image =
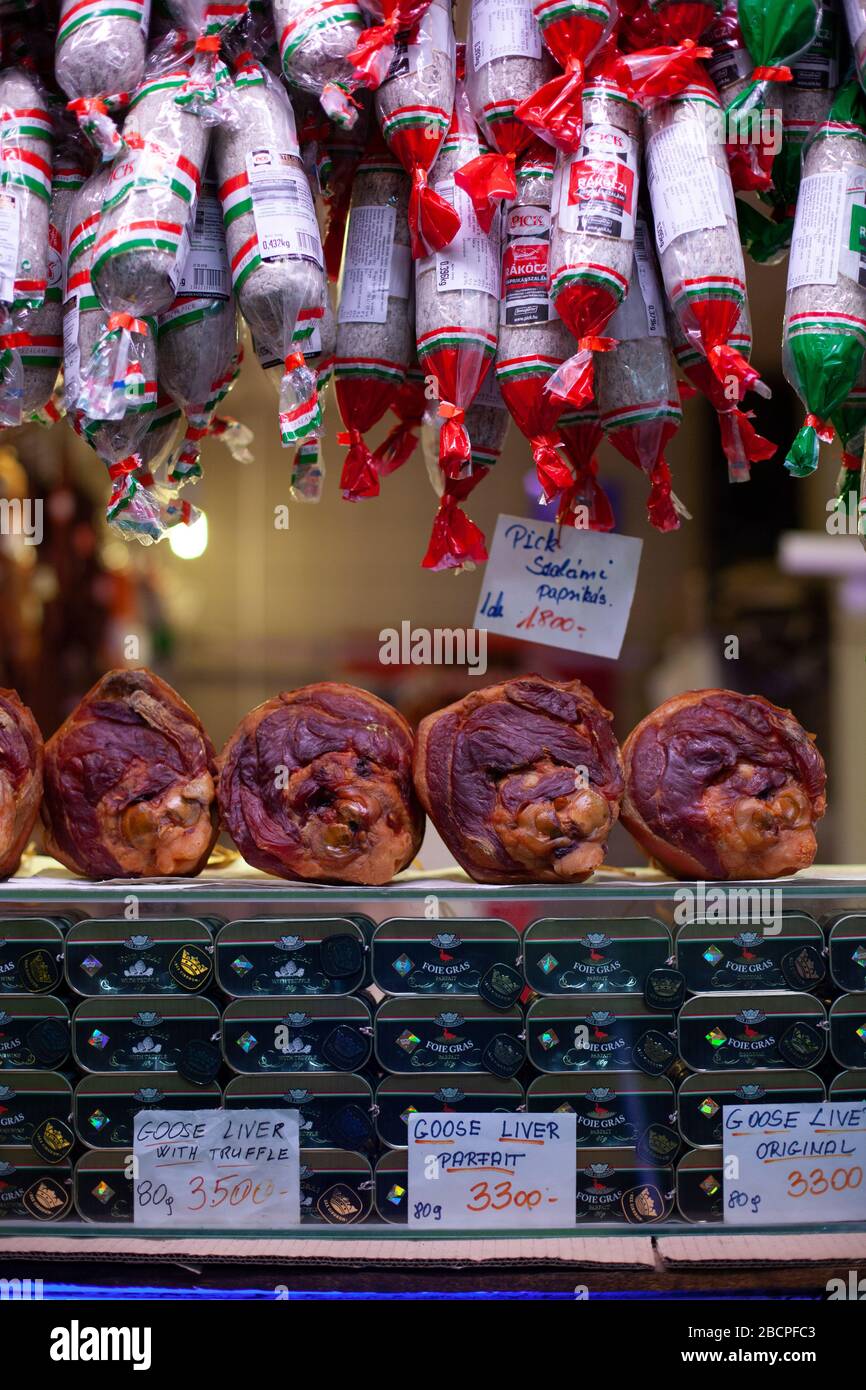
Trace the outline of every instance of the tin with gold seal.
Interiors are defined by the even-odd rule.
[[[373,1191],[373,1172],[369,1160],[359,1153],[334,1149],[300,1149],[300,1221],[305,1224],[349,1225],[365,1220],[372,1207]]]
[[[622,1071],[639,1070],[647,1074],[661,1075],[670,1070],[676,1059],[674,1016],[648,1008],[641,995],[627,994],[601,997],[583,996],[568,999],[554,998],[539,999],[529,1009],[526,1020],[528,1057],[541,1072],[551,1073],[585,1071]]]
[[[52,995],[11,994],[0,997],[0,1076],[5,1070],[34,1069],[52,1070],[61,1066],[68,1058],[70,1047],[70,1028],[69,1013],[65,1003]]]
[[[724,1218],[724,1172],[723,1151],[721,1147],[707,1147],[688,1151],[680,1160],[676,1169],[676,1202],[678,1211],[685,1220],[691,1223],[721,1223]]]
[[[611,1148],[632,1147],[654,1162],[672,1163],[682,1145],[675,1129],[676,1105],[672,1083],[665,1076],[653,1077],[637,1071],[602,1071],[584,1071],[577,1075],[562,1074],[538,1076],[527,1088],[526,1108],[528,1112],[574,1113],[576,1118],[576,1139],[579,1147]]]
[[[65,967],[67,982],[76,993],[85,997],[126,996],[199,993],[211,983],[213,972],[213,946],[210,928],[202,921],[191,919],[128,921],[124,919],[94,919],[74,925],[67,935],[65,945]]]
[[[366,945],[361,927],[349,918],[321,918],[295,919],[243,919],[226,924],[218,934],[215,945],[217,978],[222,989],[233,998],[290,995],[350,994],[363,984],[366,970]]]
[[[830,1048],[833,1058],[844,1069],[866,1069],[866,992],[845,994],[839,997],[830,1008],[829,1021]]]
[[[576,1149],[576,1220],[578,1224],[614,1224],[644,1225],[664,1220],[671,1215],[674,1193],[674,1171],[672,1166],[649,1163],[630,1147],[608,1148],[581,1148]]]
[[[75,1165],[73,1183],[75,1208],[81,1219],[90,1223],[132,1223],[134,1219],[134,1182],[129,1175],[132,1171],[132,1150],[127,1149],[92,1151],[81,1156]]]
[[[830,972],[834,983],[842,990],[853,993],[866,991],[866,913],[848,913],[835,918],[828,932],[828,949]],[[2,935],[2,924],[0,924],[0,935]]]
[[[215,1048],[219,1032],[219,1010],[211,1000],[195,995],[184,997],[165,995],[132,998],[121,996],[85,1000],[77,1006],[72,1019],[72,1048],[75,1062],[88,1073],[135,1072],[158,1073],[176,1071],[187,1074],[189,1057],[202,1048]]]
[[[0,998],[7,993],[51,993],[62,983],[63,935],[58,924],[46,918],[21,918],[0,921]]]
[[[0,1221],[29,1221],[44,1223],[60,1221],[68,1215],[72,1206],[72,1166],[68,1157],[50,1164],[31,1146],[0,1146]]]
[[[525,1094],[522,1086],[515,1078],[502,1078],[487,1074],[466,1074],[456,1077],[449,1072],[406,1077],[402,1075],[383,1077],[376,1090],[376,1130],[381,1141],[392,1148],[406,1147],[408,1140],[408,1123],[413,1113],[445,1114],[465,1112],[474,1113],[514,1113],[524,1108]]]
[[[365,1066],[370,1057],[372,1025],[369,1007],[363,1000],[352,996],[326,996],[299,999],[267,998],[236,1000],[227,1005],[222,1019],[222,1047],[225,1060],[235,1073],[247,1075],[266,1072],[355,1071]]]
[[[484,981],[500,966],[511,976],[517,972],[520,960],[520,937],[512,925],[500,919],[436,919],[394,918],[383,922],[374,932],[372,944],[372,974],[374,983],[387,995],[477,995]]]
[[[679,1130],[686,1144],[692,1147],[710,1147],[722,1143],[723,1107],[747,1104],[766,1104],[769,1108],[778,1104],[821,1103],[825,1097],[824,1084],[818,1075],[810,1071],[745,1069],[716,1075],[700,1072],[686,1077],[679,1088],[677,1104]]]
[[[714,1072],[757,1068],[811,1070],[822,1060],[827,1046],[826,1015],[822,1004],[811,993],[779,992],[722,993],[697,995],[686,1001],[679,1013],[678,1028],[680,1054],[689,1068]]]
[[[221,1089],[215,1081],[205,1085],[192,1085],[177,1073],[165,1072],[156,1077],[150,1072],[143,1071],[136,1073],[97,1074],[83,1077],[76,1086],[73,1097],[73,1121],[77,1136],[88,1148],[101,1150],[129,1147],[133,1144],[134,1118],[142,1110],[178,1110],[219,1108],[222,1103]]]
[[[523,937],[524,971],[528,985],[542,996],[643,993],[648,975],[665,964],[672,954],[672,941],[668,929],[658,919],[641,917],[609,920],[545,918],[530,924]]]
[[[0,1073],[0,1145],[32,1146],[34,1134],[46,1132],[49,1141],[53,1130],[68,1134],[68,1142],[61,1143],[59,1157],[65,1157],[71,1148],[73,1137],[69,1131],[72,1112],[73,1097],[72,1086],[66,1077],[54,1071],[27,1070],[11,1071]]]
[[[679,929],[676,939],[676,962],[690,993],[729,991],[742,993],[754,991],[781,990],[810,991],[819,987],[826,977],[823,933],[814,919],[802,913],[780,913],[778,918],[765,926],[734,921],[723,924],[688,922]]]
[[[421,1072],[458,1073],[487,1071],[494,1075],[515,1075],[525,1058],[523,1035],[524,1020],[520,1009],[514,1006],[505,1011],[492,1008],[478,998],[446,996],[388,999],[380,1005],[375,1018],[375,1051],[378,1062],[386,1071],[396,1074],[413,1074]]]
[[[235,1076],[226,1087],[224,1103],[226,1109],[290,1108],[298,1110],[301,1147],[307,1148],[342,1148],[368,1153],[375,1145],[372,1086],[364,1077],[347,1072],[305,1072]]]

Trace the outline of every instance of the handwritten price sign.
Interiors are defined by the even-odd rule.
[[[141,1226],[216,1228],[282,1228],[299,1223],[299,1112],[285,1109],[251,1110],[141,1111],[136,1115],[134,1128],[135,1190],[134,1222]]]
[[[615,659],[619,656],[629,617],[636,584],[642,546],[640,539],[538,522],[506,514],[499,516],[474,620],[475,627],[525,640]]]
[[[576,1204],[575,1115],[561,1113],[546,1115],[483,1114],[431,1115],[416,1112],[409,1121],[408,1222],[410,1227],[443,1229],[500,1228],[574,1226]]]
[[[866,1102],[830,1101],[825,1103],[724,1106],[724,1222],[733,1225],[805,1224],[864,1219],[866,1208]]]

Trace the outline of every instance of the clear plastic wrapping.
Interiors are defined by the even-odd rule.
[[[104,158],[112,158],[118,151],[121,144],[110,112],[118,110],[141,83],[145,72],[150,6],[149,0],[62,0],[55,49],[55,74],[58,85],[68,98],[83,130]]]
[[[43,304],[48,286],[49,248],[49,211],[52,194],[52,127],[45,97],[38,82],[22,69],[12,68],[0,72],[0,189],[3,195],[0,211],[0,238],[3,247],[0,262],[0,425],[13,426],[21,423],[24,397],[24,373],[22,355],[30,347],[30,313]]]
[[[796,476],[807,476],[818,464],[819,442],[829,442],[833,434],[832,417],[849,396],[859,376],[866,346],[866,286],[860,283],[861,267],[859,244],[852,250],[866,183],[866,103],[859,85],[851,81],[838,92],[827,121],[817,128],[805,151],[788,271],[783,344],[783,370],[804,404],[807,416],[788,453],[785,466]]]
[[[533,9],[544,43],[564,73],[543,84],[532,96],[520,102],[518,114],[538,135],[562,151],[573,152],[579,148],[585,112],[582,103],[585,68],[611,29],[616,15],[615,0],[533,0]]]
[[[500,222],[498,213],[488,233],[479,225],[468,195],[455,183],[455,172],[482,151],[463,86],[458,84],[451,129],[430,177],[435,191],[460,210],[461,226],[459,236],[448,248],[416,262],[416,335],[418,356],[422,370],[435,378],[438,390],[438,415],[442,424],[439,440],[439,462],[444,476],[453,480],[466,477],[471,465],[471,447],[465,417],[493,360],[496,348],[499,316]]]
[[[857,76],[862,88],[866,88],[866,0],[842,0],[846,26],[851,45]]]
[[[335,387],[339,410],[348,435],[348,448],[341,479],[342,495],[350,501],[379,495],[379,476],[373,455],[362,437],[384,416],[404,379],[414,348],[414,326],[410,306],[411,284],[411,253],[407,215],[410,184],[399,162],[383,146],[364,159],[355,178],[337,317]]]
[[[80,151],[70,146],[58,152],[54,164],[48,235],[47,282],[43,304],[29,313],[26,336],[29,340],[20,350],[22,373],[22,411],[25,417],[45,409],[54,393],[63,357],[63,276],[68,217],[73,197],[84,183],[84,170]]]
[[[254,62],[245,59],[235,77],[241,119],[237,128],[218,128],[215,143],[215,156],[234,292],[242,314],[263,352],[284,362],[280,396],[280,431],[284,445],[293,445],[318,429],[320,418],[314,379],[293,342],[302,310],[321,311],[325,292],[322,249],[317,219],[307,176],[300,157],[292,109],[287,95],[276,79]]]
[[[557,426],[565,402],[544,390],[552,373],[572,354],[573,338],[551,304],[549,295],[550,207],[553,186],[554,152],[540,142],[518,162],[516,177],[517,196],[504,209],[502,278],[496,372],[499,387],[512,418],[529,441],[543,498],[548,501],[572,487],[574,480]]]
[[[356,72],[349,60],[349,54],[355,50],[364,29],[363,13],[355,0],[273,0],[274,21],[279,47],[282,70],[289,85],[317,97],[327,115],[340,124],[351,127],[358,113],[351,94],[358,81]]]
[[[651,523],[660,531],[677,530],[681,511],[672,492],[670,471],[664,452],[682,419],[674,361],[666,334],[664,297],[646,223],[639,217],[636,230],[634,266],[627,295],[609,324],[615,347],[600,354],[596,366],[596,396],[602,429],[615,448],[645,474],[651,485],[646,512]]]
[[[459,229],[459,218],[454,208],[429,185],[428,174],[439,153],[449,128],[454,104],[456,73],[456,50],[449,0],[433,0],[408,43],[402,44],[390,74],[375,93],[375,110],[384,138],[413,181],[408,212],[413,257],[417,258],[449,245]]]

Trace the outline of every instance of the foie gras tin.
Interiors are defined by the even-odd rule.
[[[325,995],[293,1000],[282,998],[263,998],[233,1001],[225,1008],[222,1026],[222,1042],[224,1059],[234,1071],[241,1074],[300,1071],[355,1071],[365,1066],[370,1056],[372,1027],[369,1008],[363,1000],[350,996],[329,996]]]
[[[830,972],[833,980],[840,989],[849,992],[866,991],[866,913],[850,913],[836,919],[829,930],[828,945]],[[2,924],[0,924],[0,935],[2,935]]]
[[[831,1007],[829,1016],[830,1048],[834,1059],[845,1069],[860,1069],[866,1067],[866,992],[846,994],[837,999]]]
[[[50,993],[62,982],[63,935],[58,924],[46,918],[0,919],[0,996],[9,993]]]
[[[293,1108],[299,1112],[300,1143],[303,1148],[342,1148],[365,1152],[371,1148],[374,1135],[372,1119],[373,1101],[371,1086],[365,1078],[348,1072],[299,1072],[233,1077],[226,1089],[224,1101],[226,1109]]]
[[[87,1073],[185,1071],[185,1059],[197,1045],[212,1044],[219,1032],[219,1012],[214,1002],[200,996],[181,997],[166,995],[131,998],[122,996],[84,1000],[75,1010],[72,1023],[72,1050],[77,1064]]]
[[[32,1146],[35,1133],[44,1134],[50,1140],[52,1130],[64,1131],[72,1138],[68,1128],[71,1120],[73,1100],[71,1084],[66,1077],[56,1072],[33,1070],[3,1072],[0,1076],[0,1145]],[[65,1148],[67,1154],[72,1146],[71,1141]]]
[[[767,928],[743,926],[737,923],[719,925],[705,922],[688,922],[681,927],[676,938],[676,962],[690,993],[725,991],[810,990],[818,987],[827,973],[823,956],[824,940],[822,930],[813,919],[804,914],[786,913]]]
[[[529,1112],[553,1113],[563,1111],[575,1114],[577,1147],[633,1147],[650,1162],[672,1163],[680,1147],[679,1137],[674,1130],[675,1104],[673,1085],[665,1076],[648,1076],[636,1071],[607,1071],[584,1071],[577,1076],[565,1074],[540,1076],[528,1085],[526,1107]]]
[[[130,1177],[132,1152],[128,1148],[120,1150],[86,1152],[76,1163],[74,1173],[74,1199],[77,1212],[82,1220],[93,1223],[131,1223],[134,1219],[134,1184]]]
[[[10,1069],[54,1069],[62,1065],[69,1055],[70,1037],[69,1013],[65,1004],[53,995],[11,995],[0,996],[0,1072]]]
[[[73,1113],[75,1130],[81,1142],[91,1149],[108,1149],[132,1146],[134,1118],[139,1111],[148,1110],[218,1109],[222,1102],[221,1090],[216,1082],[193,1086],[177,1073],[166,1072],[157,1077],[148,1072],[117,1074],[97,1074],[83,1077],[76,1086],[73,1099]]]
[[[822,1004],[809,993],[779,992],[737,994],[733,993],[701,994],[686,1001],[679,1013],[679,1053],[689,1068],[714,1072],[747,1068],[792,1068],[808,1071],[820,1062],[826,1049],[826,1016]]]
[[[539,999],[529,1009],[526,1021],[528,1057],[540,1071],[551,1073],[590,1070],[640,1070],[649,1073],[654,1069],[660,1039],[666,1042],[667,1056],[658,1058],[660,1064],[655,1074],[665,1072],[675,1059],[674,1034],[674,1016],[651,1010],[639,995],[611,995],[600,999],[592,996]]]
[[[808,1071],[750,1069],[710,1076],[702,1072],[686,1077],[681,1084],[678,1095],[678,1125],[684,1141],[691,1147],[709,1147],[722,1143],[723,1106],[764,1103],[769,1106],[824,1101],[824,1084],[815,1073]]]
[[[62,1220],[72,1209],[72,1166],[68,1159],[49,1164],[31,1146],[1,1146],[0,1151],[0,1221],[31,1221],[44,1223]]]
[[[866,1069],[852,1069],[841,1072],[834,1077],[829,1086],[829,1099],[834,1100],[851,1100],[855,1102],[866,1102]]]
[[[642,917],[608,920],[544,918],[529,925],[523,937],[524,971],[528,985],[540,995],[612,994],[642,993],[648,973],[666,963],[672,952],[671,936],[667,928],[656,919]]]
[[[409,1078],[402,1076],[387,1076],[379,1083],[376,1093],[376,1127],[379,1138],[391,1148],[406,1147],[408,1140],[408,1122],[413,1113],[447,1114],[464,1112],[477,1113],[514,1113],[523,1107],[525,1099],[523,1088],[515,1078],[501,1078],[487,1074],[463,1074],[458,1078],[449,1073],[420,1075]]]
[[[371,1211],[373,1182],[372,1168],[368,1159],[359,1153],[333,1149],[302,1149],[300,1153],[300,1211],[302,1223],[341,1225],[353,1224],[364,1219]]]
[[[375,931],[372,944],[372,971],[374,983],[388,995],[475,995],[485,975],[496,965],[505,965],[516,971],[520,956],[520,938],[515,928],[505,921],[494,919],[426,919],[394,918],[382,923]]]
[[[708,1147],[689,1151],[679,1161],[676,1171],[676,1199],[679,1212],[686,1221],[693,1223],[719,1223],[723,1221],[723,1151],[721,1147]]]
[[[80,995],[88,997],[188,994],[199,992],[211,982],[213,966],[211,931],[207,925],[195,919],[128,921],[124,919],[94,919],[73,925],[66,937],[65,950],[66,977],[71,988]]]
[[[360,987],[364,980],[366,947],[362,930],[357,923],[347,918],[319,918],[306,919],[260,919],[238,920],[223,927],[216,938],[216,966],[218,982],[225,992],[235,998],[262,996],[348,994]]]
[[[514,1074],[525,1056],[523,1038],[523,1017],[516,1005],[505,1011],[493,1009],[477,998],[450,995],[412,999],[402,998],[387,1000],[380,1005],[375,1018],[375,1049],[377,1060],[386,1071],[393,1073],[442,1072],[461,1073],[493,1070],[498,1055],[514,1052],[509,1074]]]

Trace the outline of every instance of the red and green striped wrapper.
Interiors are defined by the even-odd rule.
[[[373,456],[362,436],[383,417],[392,404],[405,378],[405,365],[378,358],[338,358],[334,360],[335,387],[339,411],[348,435],[348,451],[344,463],[341,484],[344,499],[354,501],[379,495],[379,475]]]
[[[832,438],[832,427],[829,422],[850,396],[862,368],[866,346],[866,320],[857,315],[824,312],[813,314],[803,312],[791,315],[786,319],[784,350],[792,380],[807,409],[806,420],[794,440],[785,460],[785,466],[795,477],[806,477],[814,471],[818,464],[819,444]]]
[[[663,453],[677,431],[682,419],[680,400],[672,398],[666,401],[651,401],[620,404],[617,408],[600,413],[600,422],[606,436],[619,453],[644,473],[650,481],[650,493],[647,504],[647,514],[652,526],[663,532],[678,529],[680,522],[672,497],[670,470]]]
[[[751,463],[769,460],[776,452],[776,445],[762,437],[751,422],[750,414],[741,410],[738,403],[728,398],[723,385],[700,350],[689,340],[677,338],[671,343],[677,364],[688,381],[706,397],[717,415],[722,447],[728,466],[729,482],[749,481]],[[752,346],[751,333],[743,329],[742,324],[730,335],[729,344],[746,359],[750,357]]]
[[[430,331],[417,339],[417,351],[421,368],[435,377],[438,386],[440,407],[453,407],[464,414],[472,403],[495,356],[496,336],[455,325]],[[469,462],[470,449],[465,430],[458,416],[456,420],[444,418],[440,436],[440,463],[446,473],[453,470],[450,462],[452,455],[459,464]]]
[[[64,0],[61,11],[56,40],[56,50],[58,57],[70,37],[83,27],[94,22],[109,21],[113,29],[125,21],[142,30],[145,26],[146,0],[74,0],[70,3]]]
[[[503,399],[515,423],[530,443],[537,474],[545,501],[549,501],[573,485],[573,474],[562,456],[563,442],[557,428],[564,404],[562,399],[544,391],[553,372],[562,364],[563,358],[536,354],[497,360],[496,375]]]
[[[592,402],[578,410],[569,409],[559,420],[559,429],[574,476],[573,486],[561,495],[557,513],[558,524],[576,528],[607,532],[615,528],[615,519],[609,498],[598,480],[598,463],[595,455],[604,437],[596,405]]]
[[[597,262],[588,262],[577,266],[562,265],[551,268],[550,293],[558,314],[576,339],[601,335],[628,290],[628,278],[613,269]]]

